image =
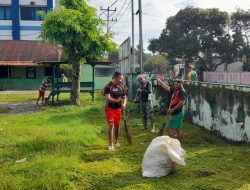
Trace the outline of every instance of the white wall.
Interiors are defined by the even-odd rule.
[[[13,40],[12,35],[12,30],[0,30],[0,40]]]
[[[29,30],[21,30],[20,33],[20,40],[39,40],[40,31],[37,31],[33,30],[35,31]]]
[[[26,21],[20,20],[20,26],[41,26],[42,22],[43,21]]]
[[[250,142],[250,102],[247,94],[250,94],[250,88],[243,87],[237,86],[227,86],[208,84],[198,84],[187,83],[185,87],[189,95],[187,99],[186,109],[190,105],[191,110],[190,110],[192,122],[209,130],[218,132],[222,136],[233,141],[246,142],[244,141]],[[188,102],[191,100],[191,103]]]
[[[35,2],[35,5],[39,5],[40,7],[40,5],[45,6],[47,5],[47,0],[20,0],[19,3],[21,5],[30,5],[30,2]]]
[[[235,63],[231,63],[227,65],[227,71],[232,72],[238,72],[243,70],[243,63],[241,62],[233,62]],[[219,65],[216,70],[216,71],[223,72],[225,67],[225,64],[221,64],[223,65]]]
[[[14,39],[12,37],[12,31],[11,29],[9,30],[0,30],[0,40],[10,40]],[[10,20],[0,20],[0,26],[12,26],[12,21]]]
[[[5,5],[11,5],[11,0],[0,0],[0,4]]]

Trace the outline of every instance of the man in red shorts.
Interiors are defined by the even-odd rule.
[[[120,146],[119,141],[118,143],[119,129],[122,112],[122,109],[125,109],[126,105],[126,101],[125,90],[124,86],[121,85],[123,79],[123,75],[120,72],[116,71],[112,77],[112,81],[107,84],[104,89],[104,94],[106,99],[105,110],[107,120],[109,129],[108,130],[108,142],[109,140],[108,150],[114,150],[114,147]],[[114,129],[115,138],[114,141],[114,145],[113,142],[113,127]]]

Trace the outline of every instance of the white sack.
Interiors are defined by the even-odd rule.
[[[176,139],[171,138],[168,136],[161,136],[154,139],[153,139],[151,143],[148,147],[144,155],[144,156],[142,164],[142,173],[143,177],[160,177],[168,175],[172,170],[173,168],[173,162],[180,165],[185,165],[185,150],[181,147],[180,142]]]

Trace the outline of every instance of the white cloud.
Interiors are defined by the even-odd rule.
[[[218,8],[223,11],[232,12],[234,11],[236,7],[246,10],[250,9],[250,2],[246,0],[213,0],[207,1],[209,0],[142,0],[143,24],[143,35],[144,49],[147,49],[148,44],[148,40],[152,38],[158,38],[161,32],[165,27],[166,19],[171,16],[173,16],[182,8],[189,6],[193,6],[203,8]],[[120,20],[116,23],[111,23],[111,25],[114,24],[111,29],[112,31],[116,33],[114,40],[117,44],[121,44],[126,38],[131,36],[132,32],[131,25],[131,7],[129,7]],[[97,9],[98,14],[101,14],[100,7],[106,8],[116,0],[89,0],[89,4]],[[118,0],[116,4],[111,9],[118,8],[111,18],[115,19],[117,14],[120,10],[123,4],[126,3],[123,10],[127,7],[128,3],[132,0]],[[139,41],[138,16],[135,16],[135,44],[138,45]],[[134,6],[135,12],[138,10],[137,0],[134,0],[135,4]],[[101,18],[103,19],[107,19],[106,15],[102,13]],[[117,17],[120,18],[121,14]]]

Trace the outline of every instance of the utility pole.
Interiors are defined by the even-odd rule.
[[[143,73],[143,61],[142,59],[143,55],[142,57],[143,53],[143,47],[142,32],[142,9],[141,0],[138,0],[139,10],[138,9],[139,13],[139,47],[140,45],[139,50],[139,54],[140,58],[139,56],[140,63],[141,73]]]
[[[132,65],[131,68],[132,66],[131,70],[132,68],[132,73],[136,72],[135,71],[135,58],[134,43],[134,0],[131,0],[132,14],[132,63],[131,63]]]
[[[101,7],[100,8],[101,11],[107,16],[107,20],[103,20],[106,21],[107,21],[107,34],[109,34],[110,30],[109,26],[109,22],[116,22],[117,20],[116,18],[114,21],[113,17],[110,21],[110,12],[115,12],[116,11],[116,7],[115,9],[110,9],[112,8],[108,6],[108,7],[109,8],[105,9]],[[106,13],[107,11],[107,15]]]

